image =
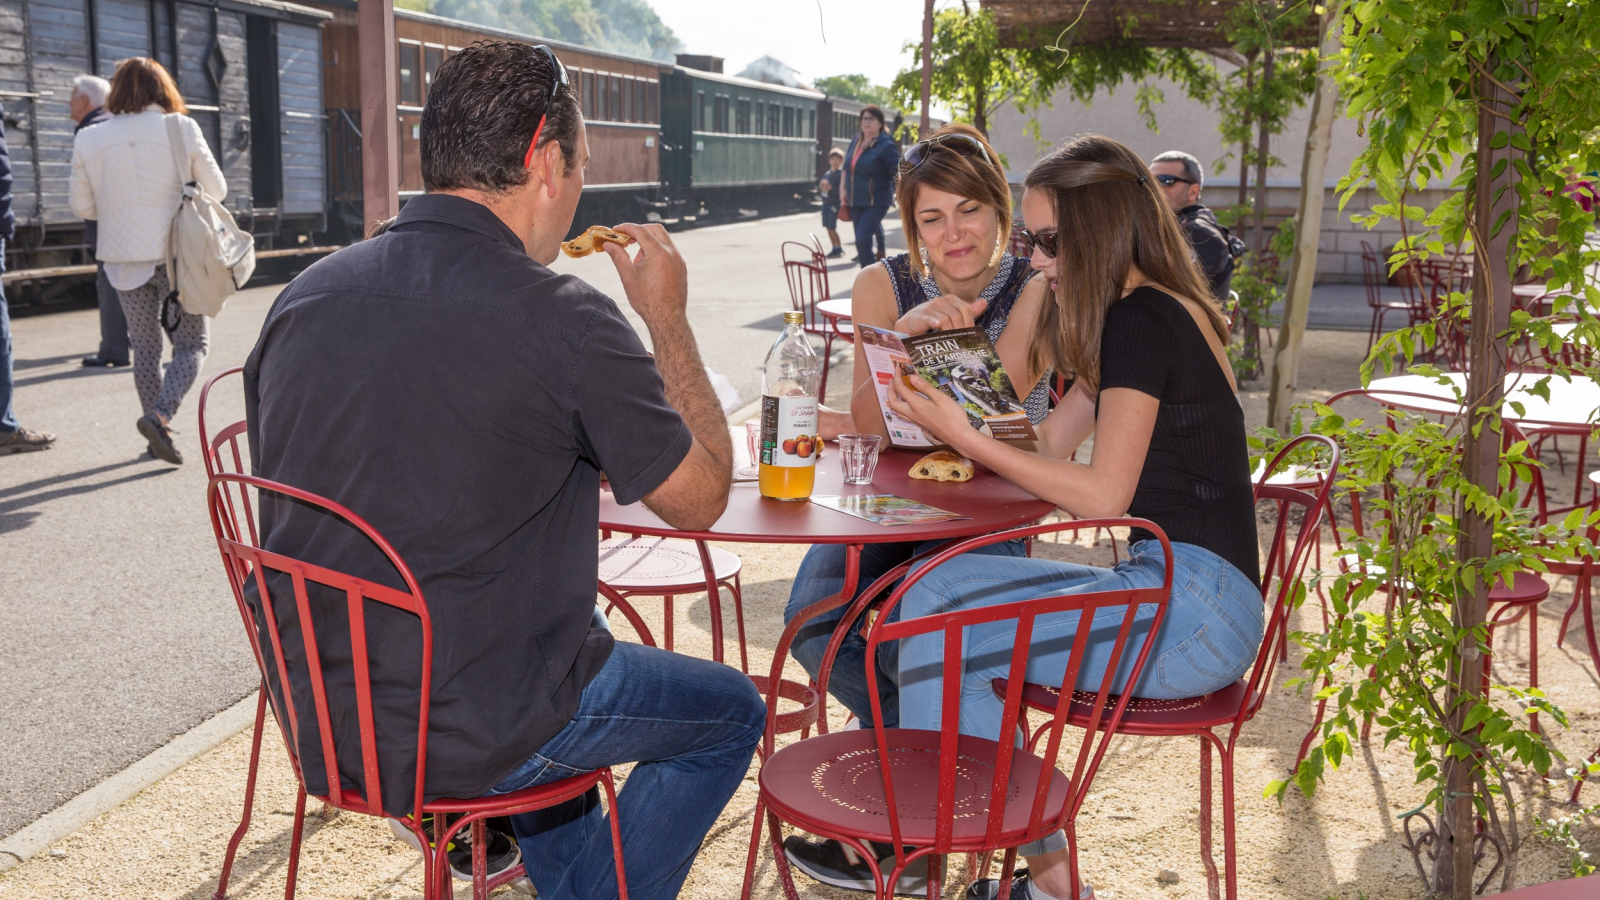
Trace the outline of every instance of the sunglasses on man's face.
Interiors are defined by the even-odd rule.
[[[903,174],[913,171],[925,161],[934,149],[942,147],[965,156],[981,158],[985,163],[990,163],[990,159],[981,142],[972,136],[957,134],[946,134],[915,143],[905,154],[903,160]]]
[[[1165,187],[1170,187],[1176,183],[1182,183],[1191,185],[1198,184],[1195,181],[1171,174],[1159,174],[1153,176],[1158,183]]]
[[[555,76],[552,80],[544,109],[525,155],[524,164],[525,169],[531,167],[534,155],[542,130],[546,123],[548,114],[563,88],[569,84],[567,71],[547,45],[534,45],[534,50],[542,53],[548,60]]]
[[[1025,256],[1031,257],[1036,249],[1043,252],[1046,257],[1052,259],[1056,258],[1057,252],[1058,232],[1054,229],[1031,232],[1026,229],[1019,229],[1018,233],[1022,241]]]

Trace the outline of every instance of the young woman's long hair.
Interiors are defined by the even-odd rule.
[[[1036,372],[1053,365],[1057,372],[1075,373],[1092,392],[1099,390],[1101,337],[1108,309],[1122,298],[1131,269],[1137,267],[1150,281],[1200,304],[1224,346],[1229,343],[1230,331],[1173,212],[1160,195],[1144,161],[1125,145],[1104,136],[1088,135],[1067,142],[1036,163],[1025,178],[1024,187],[1047,193],[1056,211],[1058,276],[1055,302],[1042,304],[1029,362]]]

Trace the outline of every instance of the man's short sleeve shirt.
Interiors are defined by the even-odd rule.
[[[599,482],[603,470],[623,504],[638,501],[663,483],[691,449],[691,433],[668,402],[654,362],[614,302],[577,278],[558,275],[527,257],[516,234],[481,204],[444,194],[412,198],[388,234],[344,249],[308,268],[276,300],[245,369],[252,456],[258,474],[332,498],[363,517],[393,544],[417,577],[431,616],[434,644],[426,794],[475,798],[502,779],[566,725],[585,686],[606,661],[613,639],[595,619]],[[410,811],[421,651],[416,617],[367,604],[384,801],[390,810]],[[392,566],[359,534],[315,510],[268,496],[261,503],[262,538],[269,549],[403,588]],[[271,587],[291,663],[291,690],[302,725],[298,743],[309,789],[321,792],[324,767],[293,607],[285,580]],[[342,594],[322,590],[315,596],[319,647],[336,707],[354,711],[348,622]],[[341,776],[359,786],[363,772],[353,713],[333,716]]]

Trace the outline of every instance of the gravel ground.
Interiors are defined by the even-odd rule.
[[[1274,900],[1324,900],[1330,898],[1399,900],[1423,896],[1396,817],[1421,802],[1405,748],[1364,745],[1312,800],[1292,793],[1282,804],[1260,796],[1265,783],[1286,773],[1310,719],[1310,703],[1281,687],[1281,682],[1238,742],[1236,775],[1241,897]],[[0,879],[0,898],[177,898],[203,900],[213,893],[226,841],[237,821],[251,737],[244,732]],[[1198,850],[1198,754],[1191,738],[1124,738],[1115,743],[1078,821],[1082,866],[1102,897],[1202,898],[1207,894]],[[324,898],[412,898],[420,895],[420,859],[373,819],[344,813],[310,820],[298,883],[301,896]],[[268,725],[254,824],[240,852],[230,896],[253,900],[281,895],[295,787],[277,732]],[[780,629],[781,611],[802,547],[728,545],[742,557],[752,665],[766,668]],[[736,897],[741,883],[755,795],[755,768],[710,835],[682,896],[710,900]],[[1573,728],[1556,740],[1569,755],[1582,756],[1600,742],[1595,673],[1579,646],[1562,649],[1542,648],[1541,680],[1554,701],[1573,713]],[[1311,332],[1301,382],[1330,390],[1354,383],[1354,363],[1366,341],[1360,333]],[[1567,852],[1554,844],[1531,838],[1524,851],[1518,883],[1538,883],[1566,875]],[[702,597],[678,606],[679,651],[707,654],[709,613]],[[1514,625],[1496,643],[1503,653],[1496,677],[1515,684],[1526,679],[1526,631]],[[1039,555],[1104,563],[1110,558],[1107,546],[1042,543]],[[1563,578],[1544,607],[1544,641],[1551,641],[1572,586]],[[763,899],[782,896],[763,851],[756,890]],[[1246,409],[1254,423],[1264,415],[1264,383],[1246,392]],[[858,897],[802,880],[802,895],[809,898]],[[1578,831],[1590,844],[1600,841],[1600,828],[1592,820]],[[949,896],[958,897],[965,878],[954,861]],[[1558,815],[1565,807],[1533,800],[1530,810]],[[1155,876],[1163,868],[1178,872],[1177,884],[1159,884]],[[642,600],[646,618],[660,615],[658,607]],[[1526,778],[1520,786],[1531,793],[1538,784]]]

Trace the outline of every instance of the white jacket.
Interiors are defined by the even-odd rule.
[[[219,202],[227,196],[226,182],[195,120],[185,116],[180,119],[191,170],[180,177],[175,168],[162,106],[153,104],[140,113],[115,115],[107,122],[80,131],[75,135],[69,195],[71,209],[79,218],[99,220],[96,258],[104,262],[146,262],[166,259],[170,225],[179,207],[182,184],[194,180]]]

